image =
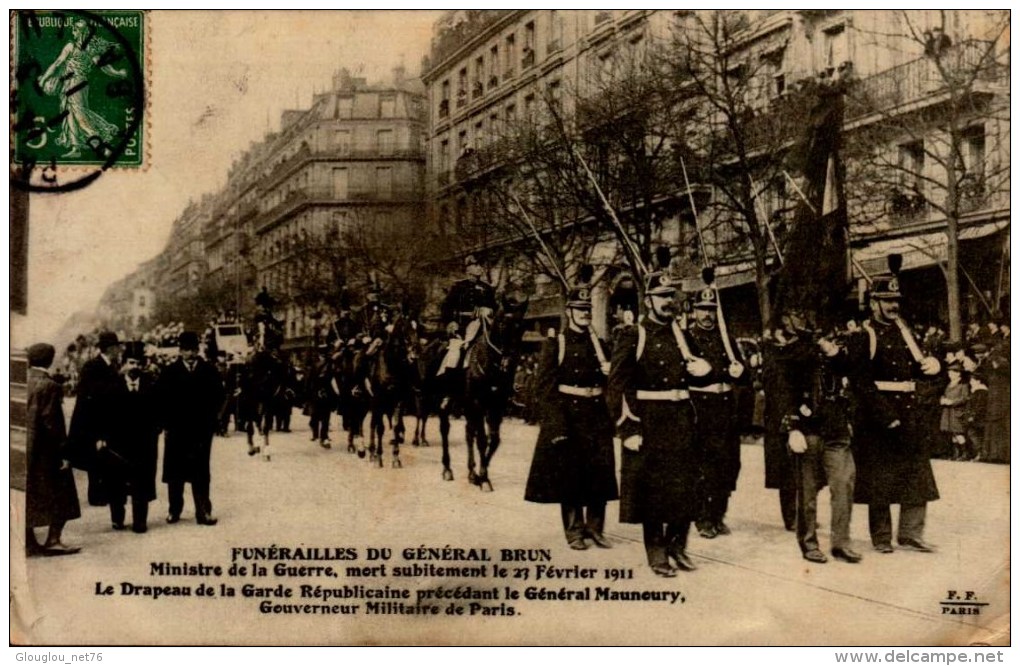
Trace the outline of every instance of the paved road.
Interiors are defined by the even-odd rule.
[[[1008,641],[1009,467],[975,463],[933,462],[943,499],[931,505],[927,537],[940,547],[934,556],[902,551],[882,556],[868,547],[865,510],[856,506],[853,529],[856,547],[866,556],[861,564],[803,562],[792,534],[782,528],[775,494],[763,488],[762,448],[750,443],[742,448],[743,469],[728,520],[734,534],[710,541],[693,534],[690,549],[700,570],[669,581],[657,578],[645,566],[639,526],[617,524],[615,504],[610,505],[608,530],[617,545],[611,550],[571,551],[562,539],[557,506],[524,503],[522,491],[538,429],[511,420],[504,427],[504,442],[490,470],[495,492],[483,493],[466,481],[462,422],[454,423],[454,482],[442,482],[436,424],[430,424],[431,448],[403,447],[403,469],[377,468],[336,446],[327,452],[309,441],[306,420],[295,412],[295,433],[273,434],[271,463],[248,456],[240,434],[214,442],[212,499],[221,524],[207,528],[194,524],[189,497],[181,524],[165,525],[165,489],[152,507],[148,535],[111,531],[107,509],[83,506],[84,517],[67,528],[68,540],[84,545],[81,555],[62,558],[12,558],[15,620],[40,641],[54,643],[290,643],[703,644],[965,644],[976,641],[1000,644]],[[488,548],[497,560],[499,549],[547,549],[557,569],[595,569],[596,581],[557,578],[535,581],[536,565],[527,565],[530,579],[500,581],[523,595],[514,605],[515,617],[319,616],[262,614],[254,599],[165,599],[95,595],[96,584],[197,585],[197,579],[150,576],[152,562],[230,564],[231,547],[290,546],[393,548],[398,560],[401,550],[418,546]],[[631,571],[634,578],[610,585],[617,590],[681,591],[683,603],[618,601],[595,602],[524,600],[528,588],[577,590],[605,585],[605,569]],[[494,579],[477,582],[422,576],[408,582],[389,577],[325,581],[327,585],[391,585],[417,590],[459,583],[491,588]],[[982,603],[979,616],[947,615],[942,608],[950,590],[974,592]],[[19,536],[24,494],[11,490],[12,536]],[[283,578],[231,579],[225,575],[212,583],[277,585]],[[828,502],[823,492],[819,515],[827,522]],[[86,479],[79,475],[79,493],[84,499]]]

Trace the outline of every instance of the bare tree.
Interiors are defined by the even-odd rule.
[[[945,220],[946,260],[943,270],[946,281],[950,340],[960,341],[963,335],[959,251],[960,224],[965,216],[1008,192],[1009,184],[1009,11],[902,12],[897,16],[898,31],[877,36],[894,43],[902,50],[919,54],[916,59],[851,86],[848,113],[862,123],[847,144],[857,148],[848,161],[848,188],[854,225],[865,230],[941,218]]]
[[[684,12],[673,31],[671,48],[663,54],[669,65],[669,86],[689,96],[697,118],[681,127],[685,132],[673,136],[675,148],[686,170],[699,210],[700,234],[704,240],[704,264],[717,264],[749,259],[754,269],[759,314],[765,328],[771,320],[770,281],[770,259],[795,202],[792,192],[787,195],[786,157],[790,147],[800,138],[813,101],[812,86],[800,86],[776,77],[786,43],[767,39],[748,44],[749,23],[744,13],[728,11]]]

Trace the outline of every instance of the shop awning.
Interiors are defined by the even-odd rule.
[[[928,233],[873,241],[853,250],[853,256],[856,262],[854,273],[856,277],[861,277],[861,267],[870,276],[888,273],[887,257],[892,254],[900,254],[903,258],[902,270],[910,270],[931,266],[947,261],[947,239],[944,231]],[[959,241],[973,240],[989,236],[1009,226],[1009,219],[970,226],[960,230]]]

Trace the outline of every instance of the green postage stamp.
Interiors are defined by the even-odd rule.
[[[82,186],[110,167],[141,168],[145,162],[145,138],[145,14],[142,10],[66,11],[41,11],[19,10],[11,13],[13,41],[11,106],[12,122],[12,179],[32,189],[59,190]]]

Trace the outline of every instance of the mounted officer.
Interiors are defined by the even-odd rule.
[[[495,289],[483,279],[484,269],[473,255],[468,255],[465,259],[465,267],[466,277],[453,284],[441,308],[442,319],[447,323],[447,331],[450,338],[449,350],[437,374],[443,374],[446,369],[459,367],[468,350],[481,331],[483,327],[491,324],[496,305]]]
[[[540,413],[541,428],[527,483],[525,499],[531,502],[560,504],[562,521],[568,545],[575,550],[588,549],[587,537],[598,547],[609,548],[613,545],[604,535],[606,501],[618,499],[613,444],[613,427],[603,394],[609,369],[605,346],[591,328],[591,296],[589,286],[571,288],[566,304],[565,318],[567,325],[562,333],[546,341],[542,351],[535,383]]]
[[[277,349],[283,341],[283,323],[275,318],[271,310],[277,302],[268,292],[264,286],[255,299],[258,309],[253,319],[252,345],[258,350]]]

